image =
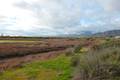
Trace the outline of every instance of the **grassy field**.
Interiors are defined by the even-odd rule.
[[[46,50],[52,46],[52,48],[56,48],[58,46],[62,46],[71,45],[75,44],[66,52],[63,52],[53,58],[48,58],[52,55],[56,55],[53,53],[58,53],[56,52],[48,54],[44,53],[42,55],[38,55],[44,58],[43,56],[46,56],[44,60],[39,60],[39,58],[38,56],[38,60],[32,61],[29,62],[29,59],[32,58],[37,58],[34,56],[29,56],[30,54],[25,55],[23,56],[27,56],[28,61],[24,63],[24,64],[20,62],[20,64],[15,67],[6,69],[0,73],[0,80],[120,80],[120,39],[110,38],[80,38],[82,39],[70,40],[71,39],[53,40],[52,39],[44,41],[42,44],[47,46],[48,47],[43,46],[44,50]],[[24,49],[30,48],[32,55],[37,55],[36,54],[34,54],[34,50],[36,50],[36,46],[37,46],[37,50],[42,49],[40,46],[41,44],[35,43],[28,43],[24,42],[24,44],[16,44],[7,43],[3,45],[1,42],[2,46],[0,47],[5,46],[4,48],[0,48],[5,50],[2,50],[6,52],[5,49],[5,48],[7,44],[9,51],[12,51],[12,49],[9,49],[11,47],[8,45],[13,45],[13,48],[17,49],[17,52],[21,46],[23,49],[19,50],[22,51],[22,54],[26,54],[25,53]],[[4,64],[2,63],[5,63],[9,62],[9,59],[1,62],[0,68],[3,69],[1,68],[2,64],[4,65],[2,66],[8,67],[19,59],[19,55],[17,55],[17,58],[15,55],[15,61],[13,57],[13,61],[10,62],[9,66]],[[22,59],[26,60],[24,57]],[[47,41],[47,43],[46,45],[46,41]],[[8,54],[13,54],[11,53],[10,53]],[[18,54],[18,53],[16,53],[14,54]],[[19,65],[22,64],[24,65]]]
[[[71,65],[70,58],[71,57],[67,57],[64,55],[62,55],[58,57],[57,58],[44,61],[40,61],[31,63],[25,65],[21,68],[12,70],[8,70],[1,74],[0,76],[0,80],[70,80],[70,79],[72,75],[71,72],[72,74],[73,68],[69,65]]]

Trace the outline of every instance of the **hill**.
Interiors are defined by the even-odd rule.
[[[111,30],[109,31],[101,32],[93,34],[92,36],[101,37],[109,37],[120,36],[120,30]]]
[[[68,37],[72,38],[76,38],[83,37],[90,36],[94,33],[91,31],[80,31],[82,32],[77,31],[79,32],[75,32],[68,34],[57,35],[60,37],[67,37],[68,39]]]

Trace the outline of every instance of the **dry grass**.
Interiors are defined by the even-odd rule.
[[[85,54],[76,55],[79,56],[79,59],[77,59],[78,61],[75,62],[78,62],[79,60],[79,63],[76,67],[77,68],[76,71],[75,75],[76,75],[75,79],[73,80],[120,80],[120,44],[119,46],[120,41],[119,40],[115,41],[117,40],[114,40],[110,41],[103,44],[98,45],[93,48],[87,52],[83,53]]]
[[[77,44],[79,42],[76,40],[72,40],[62,39],[58,40],[60,39],[50,39],[46,40],[46,39],[42,41],[27,41],[29,42],[25,41],[21,42],[13,40],[12,42],[10,39],[10,44],[8,40],[6,43],[0,43],[0,59],[9,58],[23,56],[31,54],[48,52],[53,51],[62,50],[68,48]]]

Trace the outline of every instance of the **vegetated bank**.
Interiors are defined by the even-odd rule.
[[[52,80],[120,80],[120,41],[119,39],[109,38],[81,38],[77,44],[80,44],[73,47],[75,48],[73,48],[67,52],[64,53],[55,58],[50,59],[41,61],[38,60],[38,61],[31,62],[13,70],[12,69],[4,71],[0,76],[0,80],[5,80],[9,79],[14,80]]]
[[[120,39],[116,39],[110,38],[111,39],[106,39],[106,41],[105,42],[101,44],[97,44],[89,48],[90,47],[78,47],[77,50],[76,54],[73,57],[72,61],[75,68],[75,72],[74,76],[75,74],[74,80],[120,80]]]

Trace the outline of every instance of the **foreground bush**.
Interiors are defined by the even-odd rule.
[[[80,63],[77,71],[79,72],[77,72],[79,75],[79,79],[82,80],[120,80],[120,48],[118,47],[109,47],[111,48],[102,49],[101,51],[97,52],[98,51],[90,52],[85,54],[80,57]]]

